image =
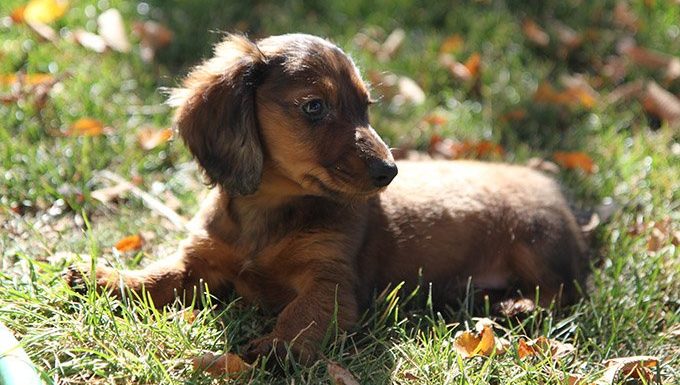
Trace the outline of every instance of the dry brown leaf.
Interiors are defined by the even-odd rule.
[[[599,381],[603,381],[607,384],[611,384],[616,380],[620,382],[628,378],[641,379],[649,383],[654,379],[654,372],[650,369],[655,368],[659,365],[659,358],[651,356],[634,356],[630,357],[616,358],[603,361],[607,368]]]
[[[385,62],[392,58],[400,48],[406,36],[405,30],[398,28],[391,32],[381,46],[377,53],[377,57],[379,61]]]
[[[91,197],[103,203],[108,203],[119,198],[123,194],[131,189],[131,184],[116,184],[116,185],[95,190],[90,193]]]
[[[655,116],[666,121],[672,125],[680,123],[680,99],[654,82],[650,82],[647,86],[644,94],[641,99],[642,104],[646,111]]]
[[[458,334],[453,341],[453,345],[457,352],[464,358],[472,357],[477,355],[490,356],[496,349],[496,345],[495,336],[492,327],[489,325],[485,325],[480,332],[465,331]],[[502,354],[502,352],[496,351],[497,354]]]
[[[103,134],[104,130],[103,124],[98,120],[91,118],[82,118],[78,120],[70,127],[66,133],[66,135],[73,136],[97,136]]]
[[[572,50],[577,48],[581,45],[583,41],[583,37],[572,28],[559,22],[555,22],[554,27],[558,39],[561,44],[568,50]]]
[[[24,13],[26,6],[27,5],[23,5],[16,8],[11,11],[10,17],[13,23],[19,24],[24,22]]]
[[[475,52],[468,59],[464,64],[465,66],[473,77],[479,77],[480,73],[481,65],[481,56],[479,53]]]
[[[125,30],[123,19],[119,11],[113,8],[111,8],[100,14],[97,19],[99,35],[106,41],[107,45],[116,51],[125,53],[130,51],[130,45]]]
[[[69,7],[69,1],[65,0],[31,0],[26,5],[23,11],[21,19],[27,23],[46,24],[54,22],[64,16]]]
[[[426,96],[424,92],[420,86],[412,79],[405,76],[400,76],[398,82],[398,93],[393,99],[399,98],[398,99],[396,104],[401,105],[404,101],[415,105],[419,105],[425,103]]]
[[[140,235],[136,234],[137,235],[132,235],[125,237],[117,242],[114,248],[121,252],[135,251],[140,249],[143,245],[143,240]]]
[[[621,26],[629,29],[636,32],[639,27],[638,17],[630,8],[627,2],[623,1],[619,1],[615,7],[613,13],[613,18],[615,23]]]
[[[526,341],[521,337],[518,343],[518,354],[520,359],[530,356],[539,355],[545,357],[549,357],[553,359],[560,359],[575,352],[575,347],[571,344],[563,343],[553,339],[549,339],[543,336],[541,336],[531,341]]]
[[[546,46],[550,43],[550,38],[548,34],[539,26],[531,19],[525,19],[522,23],[522,30],[526,38],[532,42],[540,46]]]
[[[447,122],[447,118],[441,115],[432,113],[426,116],[423,119],[424,122],[430,125],[437,126],[443,125]]]
[[[454,34],[446,38],[441,44],[439,52],[442,54],[451,54],[459,52],[463,48],[464,44],[464,40],[462,36],[458,34]]]
[[[138,142],[142,148],[146,150],[150,150],[166,142],[172,138],[173,132],[171,128],[161,129],[149,128],[142,128],[137,134]]]
[[[250,370],[252,367],[242,360],[237,354],[227,353],[216,357],[213,353],[207,353],[199,357],[194,358],[192,363],[194,370],[203,370],[214,376],[218,376],[225,375],[231,378],[237,377],[246,371]]]
[[[571,106],[580,105],[585,108],[591,109],[595,106],[597,99],[596,93],[589,87],[573,84],[563,91],[557,91],[553,86],[546,82],[542,82],[538,87],[534,95],[534,99],[536,102],[549,104]]]
[[[606,98],[606,103],[609,104],[616,104],[616,103],[628,101],[637,96],[641,95],[644,87],[642,80],[637,80],[631,82],[620,85],[609,93]]]
[[[53,28],[48,25],[44,23],[32,21],[27,21],[26,24],[41,38],[46,41],[55,42],[58,38],[57,32]]]
[[[518,108],[510,111],[500,116],[500,120],[504,122],[514,121],[518,121],[522,120],[527,116],[527,112],[526,110],[522,108]]]
[[[327,364],[327,370],[330,377],[334,385],[360,385],[354,375],[345,368],[334,362],[330,361]]]
[[[133,32],[139,37],[140,41],[142,59],[148,62],[152,61],[155,56],[156,51],[169,45],[172,41],[174,37],[174,33],[169,29],[160,23],[153,21],[138,22],[133,23]]]
[[[100,53],[105,52],[107,48],[107,44],[105,40],[100,36],[96,34],[86,31],[82,29],[77,29],[73,35],[76,41],[82,46],[95,52]]]
[[[49,74],[38,73],[28,74],[19,73],[15,74],[0,75],[0,85],[6,85],[25,84],[30,86],[34,86],[40,84],[49,83],[55,80],[53,76]]]
[[[582,152],[556,152],[553,154],[553,158],[561,167],[568,169],[579,169],[589,174],[595,172],[596,168],[593,160],[586,154]]]

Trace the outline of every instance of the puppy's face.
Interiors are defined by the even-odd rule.
[[[339,48],[317,37],[297,34],[271,37],[254,43],[242,37],[232,35],[216,47],[215,57],[195,69],[184,82],[184,87],[173,92],[170,103],[179,107],[175,119],[179,132],[213,183],[218,184],[233,195],[246,195],[257,191],[265,167],[275,167],[276,171],[300,185],[307,193],[341,198],[371,195],[386,187],[398,172],[390,151],[370,125],[368,119],[369,93],[355,65]]]
[[[257,113],[261,136],[268,155],[286,175],[300,184],[307,190],[321,194],[336,195],[365,195],[375,193],[389,184],[397,172],[391,153],[369,123],[368,108],[371,102],[369,92],[353,62],[338,48],[319,38],[302,35],[287,35],[266,39],[258,44],[265,54],[280,62],[272,67],[256,91]]]

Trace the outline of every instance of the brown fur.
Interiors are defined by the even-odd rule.
[[[340,329],[352,328],[375,291],[403,281],[412,288],[420,279],[431,284],[437,302],[453,303],[470,276],[477,286],[501,290],[513,286],[532,297],[538,284],[544,304],[559,296],[564,302],[575,299],[577,283],[582,283],[586,262],[586,245],[555,181],[526,167],[468,161],[399,163],[399,174],[388,188],[375,187],[368,170],[371,162],[393,163],[390,152],[368,122],[369,93],[353,63],[343,52],[325,40],[306,35],[284,35],[253,42],[241,36],[230,36],[216,48],[214,57],[190,72],[182,88],[175,91],[170,100],[178,108],[175,119],[178,131],[215,187],[192,222],[192,230],[175,256],[157,262],[140,271],[119,272],[98,267],[98,286],[115,287],[120,278],[133,291],[147,290],[158,307],[170,303],[178,292],[192,293],[202,279],[214,293],[232,289],[245,298],[279,312],[273,332],[249,344],[245,357],[252,359],[273,349],[281,353],[285,341],[302,361],[312,360],[335,312]],[[299,107],[312,98],[322,98],[330,108],[327,117],[312,123]]]

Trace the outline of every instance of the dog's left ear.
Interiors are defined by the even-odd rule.
[[[174,120],[176,129],[205,172],[212,185],[221,185],[232,197],[251,194],[257,190],[261,180],[263,156],[259,135],[255,108],[255,90],[264,75],[267,59],[253,42],[240,35],[229,35],[224,41],[216,46],[214,57],[192,70],[183,83],[183,88],[173,90],[168,103],[177,108]]]

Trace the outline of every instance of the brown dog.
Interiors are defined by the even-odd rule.
[[[177,108],[175,126],[215,187],[192,222],[193,230],[174,257],[157,262],[140,271],[119,272],[99,266],[95,276],[100,287],[117,287],[120,280],[132,291],[147,290],[158,307],[172,302],[178,292],[192,293],[202,279],[214,293],[233,288],[239,295],[279,312],[273,332],[250,343],[245,354],[250,360],[274,350],[282,353],[285,344],[304,362],[312,359],[336,313],[339,329],[353,328],[363,306],[367,305],[375,291],[403,281],[412,288],[421,280],[432,284],[434,299],[441,303],[454,302],[470,276],[477,287],[496,289],[516,288],[533,298],[538,285],[543,304],[559,297],[563,302],[574,299],[577,284],[582,282],[586,258],[586,245],[556,182],[526,167],[468,161],[400,163],[396,180],[397,169],[389,150],[368,122],[369,92],[353,62],[339,48],[317,37],[299,34],[270,37],[255,43],[241,36],[230,36],[216,47],[214,57],[194,69],[170,100]]]

